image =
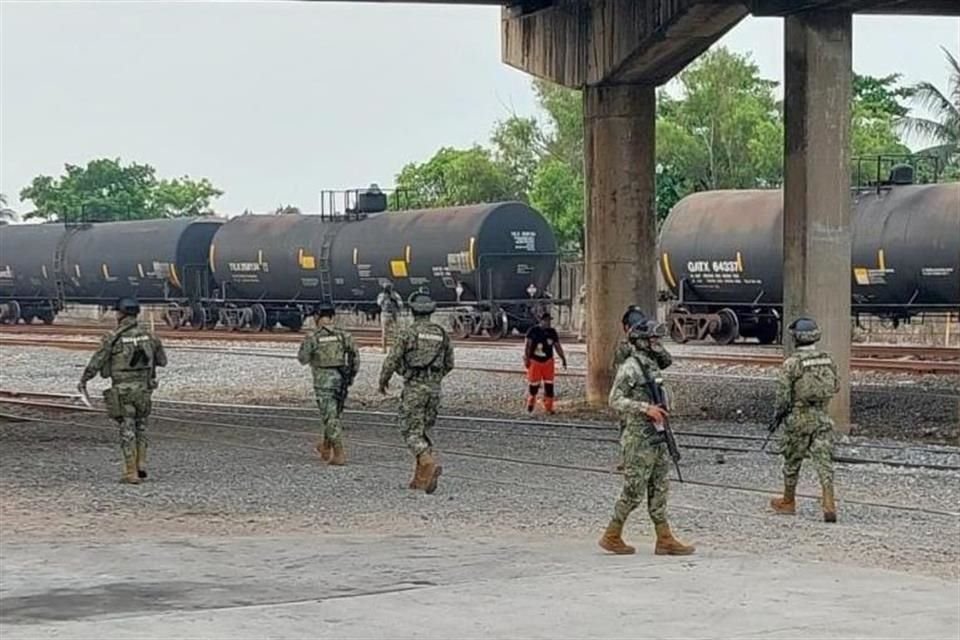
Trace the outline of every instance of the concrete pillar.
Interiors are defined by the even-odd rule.
[[[849,382],[851,299],[850,164],[850,111],[852,76],[851,14],[839,11],[816,11],[785,17],[785,177],[784,200],[784,268],[785,324],[804,313],[814,316],[824,331],[821,346],[834,356],[840,371],[842,387],[829,408],[839,430],[848,433],[850,425],[850,389]]]
[[[613,375],[610,369],[614,348],[622,335],[620,317],[628,304],[639,304],[650,314],[655,313],[656,298],[655,161],[655,87],[650,85],[587,86],[584,92],[586,213],[585,228],[585,275],[589,293],[587,297],[587,400],[592,404],[606,404]]]

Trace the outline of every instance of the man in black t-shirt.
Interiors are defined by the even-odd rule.
[[[540,317],[540,323],[529,330],[526,335],[524,358],[524,365],[527,371],[527,378],[529,386],[529,394],[527,400],[527,412],[533,412],[540,384],[544,384],[544,407],[547,413],[553,414],[554,404],[554,380],[555,372],[554,349],[561,359],[563,369],[567,368],[567,361],[556,330],[551,327],[551,315],[545,311]]]

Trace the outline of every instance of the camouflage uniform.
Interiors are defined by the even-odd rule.
[[[656,340],[640,340],[619,345],[618,355],[623,354],[628,346],[631,351],[618,368],[609,397],[610,406],[618,412],[622,426],[621,441],[624,471],[624,485],[614,508],[613,516],[599,544],[605,550],[619,554],[635,553],[635,549],[622,541],[622,530],[629,515],[645,498],[650,518],[654,522],[657,535],[655,553],[659,555],[687,555],[694,552],[694,548],[683,544],[673,537],[667,520],[668,476],[668,452],[664,435],[656,427],[647,412],[654,399],[648,386],[648,378],[658,385],[663,385],[660,370],[672,362],[669,354]]]
[[[446,331],[440,326],[424,318],[415,318],[413,324],[398,331],[395,342],[383,364],[380,377],[380,388],[385,387],[394,373],[398,373],[405,379],[401,397],[400,416],[402,435],[409,449],[417,456],[431,449],[432,445],[428,432],[435,423],[440,401],[441,381],[454,367],[454,351]]]
[[[635,349],[625,336],[618,344],[614,353],[612,369],[615,376],[624,362],[635,352]],[[672,358],[668,351],[660,344],[652,344],[649,349],[645,350],[645,357],[653,359],[659,369],[664,369],[668,367],[672,364]],[[619,421],[620,432],[622,433],[626,425],[625,418],[621,415]]]
[[[136,317],[126,316],[119,321],[118,327],[103,338],[100,346],[91,358],[81,377],[82,385],[99,374],[102,378],[111,378],[112,386],[103,393],[108,416],[120,424],[120,441],[125,467],[124,481],[135,482],[146,476],[147,420],[151,412],[151,395],[156,386],[155,367],[167,366],[167,358],[161,342],[139,325]]]
[[[322,430],[317,449],[325,460],[329,460],[332,454],[331,449],[342,450],[342,431],[340,419],[348,388],[352,384],[359,369],[359,354],[351,335],[347,332],[329,325],[322,325],[303,340],[298,353],[299,363],[311,366],[315,396],[320,413]]]
[[[621,439],[625,471],[624,487],[614,509],[614,521],[622,526],[631,512],[646,498],[649,515],[655,524],[666,522],[666,509],[668,486],[667,446],[644,413],[646,405],[653,402],[643,372],[644,367],[655,379],[660,380],[658,363],[650,351],[637,349],[619,367],[609,398],[610,406],[618,412],[623,428]]]
[[[377,298],[377,304],[381,311],[380,315],[382,336],[384,349],[386,347],[386,343],[394,338],[395,328],[398,320],[398,316],[402,303],[402,297],[395,291],[391,289],[382,291]]]
[[[808,457],[812,460],[824,491],[833,492],[833,475],[832,456],[834,424],[825,409],[828,402],[839,391],[839,379],[836,366],[830,355],[812,345],[798,347],[793,355],[785,360],[777,379],[776,414],[786,416],[780,450],[784,458],[783,471],[785,487],[791,494],[795,491],[803,459]]]

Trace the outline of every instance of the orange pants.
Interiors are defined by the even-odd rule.
[[[532,358],[527,369],[527,378],[529,385],[529,394],[527,400],[527,405],[528,411],[532,411],[536,403],[536,398],[539,392],[539,387],[542,382],[544,386],[544,408],[549,412],[553,413],[554,403],[554,392],[555,360],[551,358],[545,362],[540,362]]]

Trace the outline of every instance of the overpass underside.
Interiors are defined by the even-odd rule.
[[[822,345],[834,354],[842,373],[843,385],[830,409],[842,431],[850,428],[849,378],[851,281],[849,175],[850,106],[852,86],[852,16],[853,12],[960,14],[960,0],[746,0],[519,0],[505,3],[502,22],[502,50],[505,63],[552,82],[583,90],[585,122],[586,232],[586,278],[588,285],[588,401],[604,404],[611,382],[610,360],[620,335],[619,317],[628,304],[639,303],[651,314],[656,307],[655,154],[655,88],[666,82],[747,15],[784,16],[785,51],[784,326],[801,314],[813,314],[823,329]]]

